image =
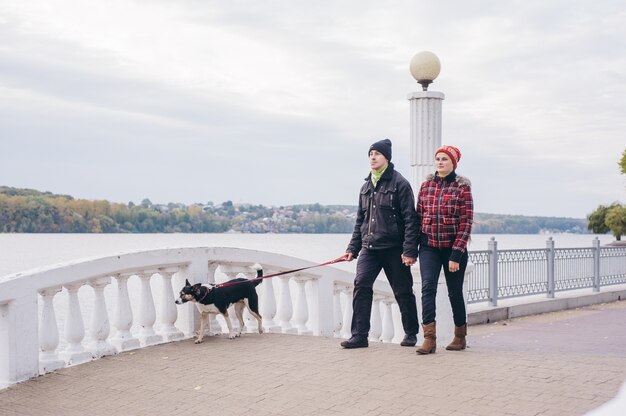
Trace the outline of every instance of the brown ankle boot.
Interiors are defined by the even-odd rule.
[[[418,348],[416,352],[421,355],[435,353],[436,349],[436,322],[434,321],[429,324],[422,324],[424,335],[424,341],[422,345]]]
[[[466,348],[466,344],[467,324],[460,326],[455,326],[454,337],[453,341],[446,347],[446,350],[458,351],[462,350]]]

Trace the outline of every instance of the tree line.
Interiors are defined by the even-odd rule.
[[[353,219],[345,215],[346,207],[324,207],[318,204],[291,206],[277,209],[247,204],[236,206],[230,201],[217,205],[211,203],[187,205],[175,203],[165,205],[156,205],[146,198],[139,204],[112,203],[105,200],[93,200],[75,199],[68,195],[61,195],[27,189],[0,187],[0,232],[7,233],[209,233],[218,233],[230,231],[253,233],[344,233],[352,231]]]
[[[0,187],[0,232],[9,233],[171,233],[218,233],[231,231],[246,233],[351,233],[355,223],[357,206],[308,204],[276,207],[268,207],[261,205],[243,204],[235,205],[230,200],[217,205],[212,203],[187,205],[178,203],[154,204],[147,198],[138,204],[112,203],[108,201],[76,199],[68,195],[61,195],[27,189]],[[536,234],[542,232],[559,232],[586,233],[588,223],[583,219],[487,214],[475,213],[473,233],[508,234]]]
[[[163,211],[156,210],[149,206],[129,204],[113,203],[103,200],[93,201],[73,198],[67,195],[59,195],[32,190],[0,187],[0,232],[47,233],[129,233],[178,232],[200,233],[205,232],[224,232],[230,228],[230,221],[226,218],[206,213],[194,206]]]

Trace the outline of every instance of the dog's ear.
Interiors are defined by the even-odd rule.
[[[185,284],[187,286],[191,286],[190,281],[189,283],[188,279],[186,279]]]
[[[201,285],[202,284],[198,283],[194,285],[193,286],[193,290],[198,294],[200,293]]]

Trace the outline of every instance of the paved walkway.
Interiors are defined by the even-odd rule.
[[[192,340],[158,346],[121,354],[63,370],[0,391],[0,415],[172,415],[290,415],[455,415],[581,415],[612,398],[626,379],[626,301],[516,319],[500,323],[470,327],[469,348],[463,352],[449,352],[441,347],[435,355],[417,356],[413,348],[377,343],[361,350],[341,350],[338,339],[273,334],[244,336],[235,340],[219,337],[208,338],[202,345],[194,345]]]

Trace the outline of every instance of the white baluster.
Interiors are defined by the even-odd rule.
[[[251,314],[248,309],[249,308],[244,308],[243,312],[243,316],[245,324],[245,329],[246,327],[248,333],[258,333],[258,323],[256,319]],[[247,279],[252,279],[256,278],[257,271],[251,267],[247,267],[242,273],[244,274]],[[257,291],[258,296],[258,291],[255,286],[255,291]]]
[[[259,287],[261,292],[259,301],[260,303],[259,307],[261,316],[263,319],[263,324],[266,332],[277,333],[281,332],[280,326],[275,323],[274,318],[276,317],[277,309],[276,301],[273,282],[271,278],[267,279],[264,279]],[[268,270],[263,270],[266,275],[272,274],[272,272]]]
[[[388,343],[392,341],[394,334],[394,329],[392,315],[391,305],[394,301],[388,298],[382,299],[383,305],[383,310],[382,333],[381,338],[383,342]]]
[[[295,325],[295,327],[300,335],[312,335],[313,331],[309,330],[306,325],[309,317],[307,298],[305,287],[306,283],[309,279],[307,276],[297,275],[293,278],[297,286],[295,308],[295,312],[293,318]]]
[[[159,269],[159,273],[161,276],[163,285],[162,290],[161,308],[160,309],[161,315],[160,319],[161,323],[160,332],[165,341],[172,341],[179,340],[184,338],[184,334],[174,326],[177,318],[177,310],[174,301],[174,294],[172,286],[172,275],[177,272],[179,268],[168,268],[166,269]]]
[[[344,288],[340,286],[335,285],[333,291],[333,322],[334,324],[333,329],[334,337],[339,337],[341,336],[340,332],[342,327],[343,319],[342,321],[343,316],[341,306],[341,301],[340,297],[341,293]]]
[[[140,347],[140,343],[138,339],[132,335],[130,331],[133,321],[133,314],[130,302],[127,285],[130,275],[115,275],[117,286],[117,302],[114,317],[114,326],[117,331],[113,338],[109,342],[120,352],[135,349]]]
[[[210,314],[208,318],[209,320],[210,328],[207,328],[207,335],[211,336],[222,333],[222,328],[215,314]],[[215,283],[215,274],[217,269],[219,265],[216,263],[209,263],[208,270],[208,283]]]
[[[370,322],[370,326],[369,339],[372,341],[379,341],[382,334],[382,323],[380,306],[380,302],[382,299],[382,297],[378,295],[374,295],[372,305],[371,317]]]
[[[214,262],[209,262],[208,265],[207,282],[199,282],[202,283],[216,283],[215,275],[216,271],[219,266],[219,264]]]
[[[150,284],[150,280],[153,273],[149,272],[143,272],[138,274],[141,281],[141,295],[140,308],[138,316],[138,323],[141,327],[137,336],[140,341],[142,346],[147,346],[156,344],[162,342],[162,338],[160,335],[156,334],[153,327],[156,320],[156,313]]]
[[[230,280],[238,277],[238,274],[243,272],[245,270],[241,266],[229,264],[220,264],[220,270],[227,276],[228,280]],[[236,317],[235,307],[231,305],[228,309],[229,318],[222,317],[225,319],[229,319],[231,323],[234,332],[236,333],[242,331],[238,320]]]
[[[65,338],[67,342],[66,348],[59,355],[69,365],[78,364],[92,360],[92,354],[84,349],[82,343],[85,333],[83,319],[77,292],[83,284],[77,283],[64,286],[68,292],[68,303],[67,314],[65,324]]]
[[[110,332],[110,325],[104,295],[104,289],[111,281],[110,276],[91,280],[88,284],[94,289],[94,305],[90,329],[90,336],[91,340],[89,347],[94,358],[99,358],[106,355],[111,355],[116,353],[116,349],[106,341]]]
[[[59,334],[53,300],[56,293],[61,292],[61,287],[45,289],[39,292],[43,301],[43,306],[40,320],[39,331],[39,342],[40,346],[39,363],[39,371],[41,375],[65,367],[65,362],[58,357],[56,350],[59,344]]]
[[[351,338],[351,324],[353,312],[352,298],[353,296],[353,288],[347,287],[343,289],[345,304],[343,316],[343,323],[341,333],[342,338]]]
[[[393,325],[394,329],[394,336],[391,342],[399,344],[403,339],[405,334],[400,310],[398,304],[394,301],[391,305]]]
[[[289,285],[290,276],[279,276],[279,300],[277,314],[278,319],[283,333],[297,334],[297,329],[292,327],[290,322],[293,312],[292,302]]]

